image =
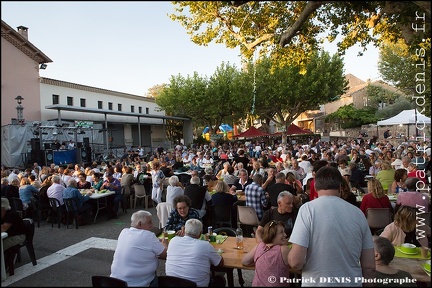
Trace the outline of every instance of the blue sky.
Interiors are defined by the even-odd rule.
[[[211,76],[222,62],[234,64],[240,68],[239,48],[230,49],[221,44],[211,44],[207,47],[197,45],[190,41],[189,36],[180,24],[169,19],[168,14],[174,13],[174,6],[169,2],[87,2],[1,1],[1,19],[14,28],[21,25],[29,28],[29,41],[54,61],[44,70],[40,70],[40,75],[44,77],[138,95],[143,95],[154,85],[168,83],[172,75],[192,75],[195,71],[200,75]],[[370,49],[361,57],[356,57],[360,48],[352,48],[347,51],[345,58],[345,73],[350,73],[363,80],[379,78],[377,68],[378,50],[369,45]],[[336,53],[335,45],[326,45],[327,52]]]

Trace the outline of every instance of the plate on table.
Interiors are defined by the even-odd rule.
[[[420,265],[422,266],[423,270],[427,272],[427,273],[431,273],[430,266],[428,266],[425,264]]]
[[[395,248],[400,252],[404,254],[410,255],[414,255],[418,254],[418,251],[412,252],[408,252],[402,251],[399,247]]]
[[[102,190],[101,190],[97,193],[104,193],[108,190],[104,189]]]

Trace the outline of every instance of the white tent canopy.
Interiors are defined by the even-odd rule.
[[[390,118],[385,120],[379,121],[377,123],[378,126],[392,125],[407,124],[414,124],[418,123],[419,126],[423,126],[427,124],[431,125],[431,118],[428,117],[418,112],[418,110],[412,109],[410,110],[405,110],[394,116]]]

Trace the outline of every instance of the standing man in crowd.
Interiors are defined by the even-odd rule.
[[[291,268],[302,271],[302,278],[309,279],[309,283],[302,283],[302,286],[336,286],[335,282],[320,283],[320,277],[342,277],[348,281],[340,283],[341,286],[363,286],[362,281],[355,282],[355,277],[370,279],[375,277],[375,270],[374,247],[371,232],[366,219],[361,210],[341,198],[340,191],[343,178],[337,168],[331,167],[321,167],[315,175],[315,187],[318,193],[319,198],[301,205],[290,239],[293,244],[288,256],[288,261]]]

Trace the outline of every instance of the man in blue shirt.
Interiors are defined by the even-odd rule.
[[[78,199],[79,203],[78,204],[78,213],[81,214],[85,214],[90,215],[90,212],[93,208],[91,204],[87,203],[87,202],[92,194],[92,193],[89,189],[85,196],[77,189],[77,181],[73,178],[71,178],[68,182],[68,187],[66,187],[63,191],[63,199],[74,198]]]

